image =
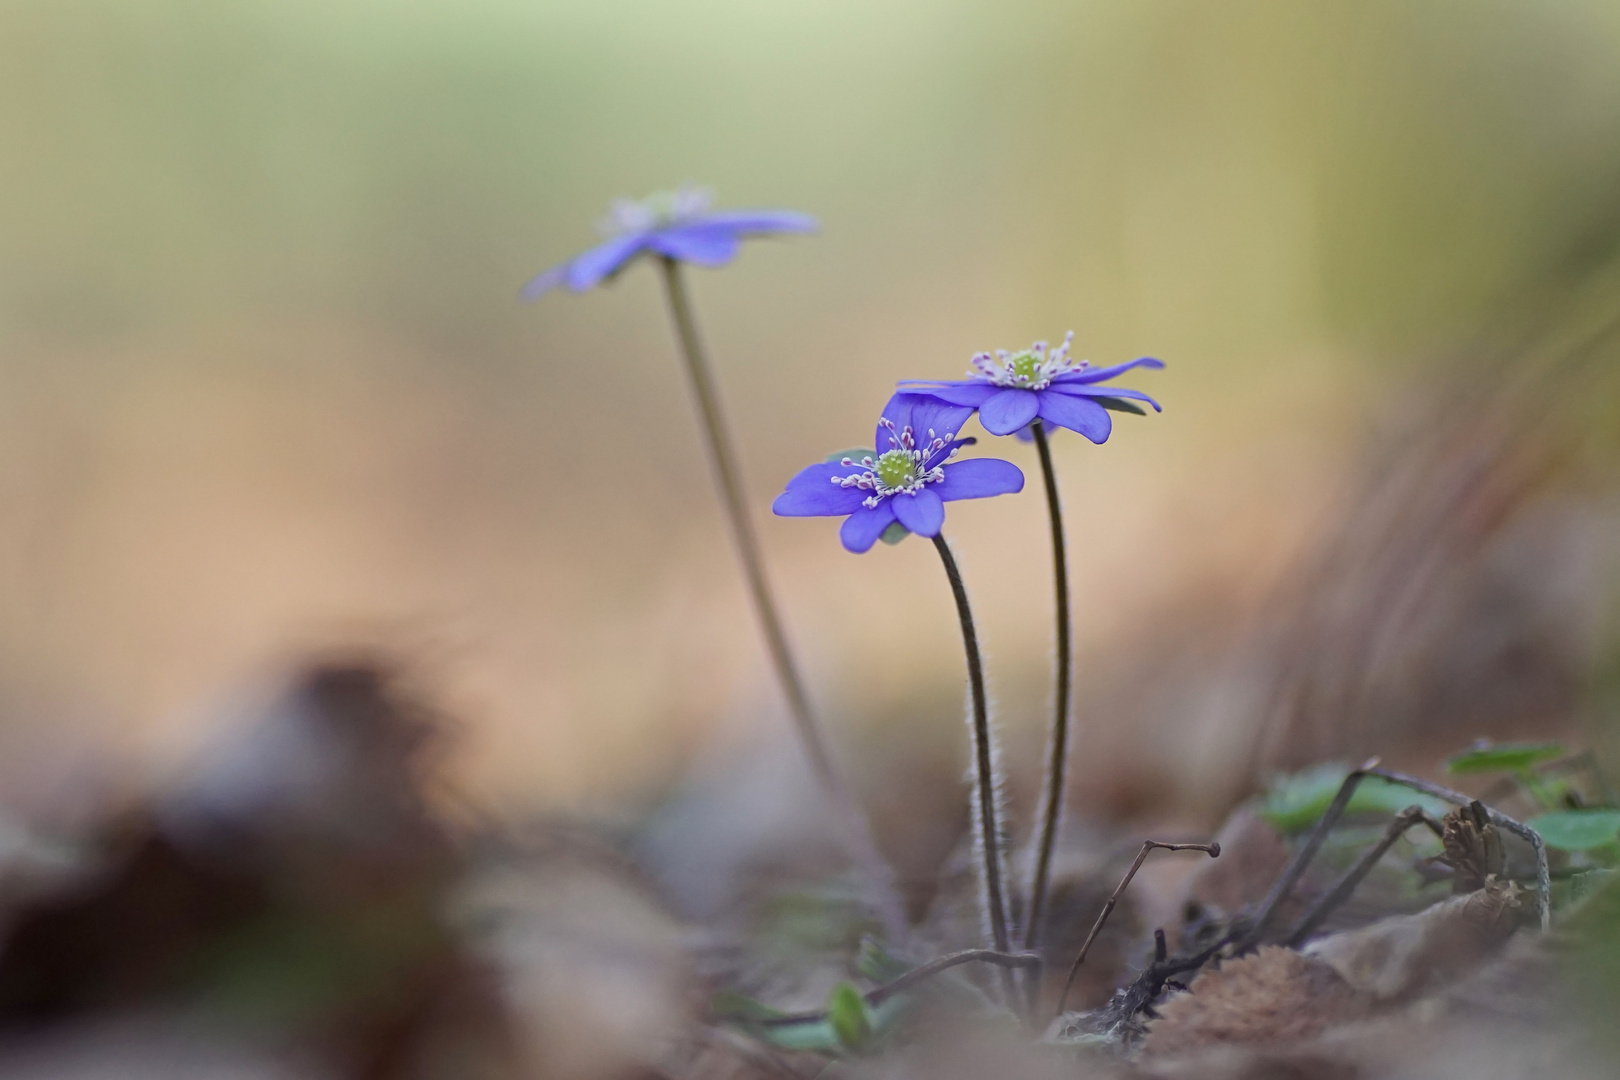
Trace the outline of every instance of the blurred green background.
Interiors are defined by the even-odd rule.
[[[914,686],[955,710],[961,661],[949,599],[928,547],[913,542],[855,559],[837,547],[834,523],[767,519],[768,500],[800,465],[862,440],[896,378],[957,376],[974,351],[1076,333],[1076,353],[1103,364],[1151,353],[1171,366],[1137,380],[1166,413],[1122,424],[1104,448],[1061,439],[1083,673],[1192,603],[1242,613],[1276,584],[1396,399],[1505,307],[1526,306],[1608,250],[1620,171],[1620,6],[1595,0],[1297,3],[593,2],[533,0],[2,0],[0,10],[0,782],[21,793],[88,776],[112,786],[167,769],[219,723],[218,703],[299,650],[365,640],[404,649],[433,674],[466,726],[458,768],[478,798],[534,806],[596,806],[669,780],[702,745],[785,730],[723,532],[653,274],[636,266],[610,289],[519,304],[525,279],[587,245],[609,200],[691,181],[714,187],[722,205],[798,207],[824,222],[819,238],[754,244],[726,271],[696,274],[695,287],[790,624],[840,735],[901,730]],[[953,510],[950,523],[979,610],[1004,723],[1031,748],[1045,709],[1049,606],[1043,510],[1031,493]],[[1029,449],[997,448],[1032,469]]]

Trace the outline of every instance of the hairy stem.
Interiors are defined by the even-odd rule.
[[[878,849],[867,820],[831,754],[792,655],[765,571],[756,534],[747,512],[739,467],[720,409],[717,392],[700,341],[678,261],[664,256],[660,260],[668,301],[707,440],[711,462],[753,604],[767,648],[814,775],[834,811],[852,858],[866,879],[871,898],[891,940],[903,940],[909,932],[895,876]]]
[[[1031,426],[1041,462],[1049,514],[1053,551],[1056,622],[1056,683],[1054,712],[1047,753],[1047,777],[1046,794],[1026,921],[1023,931],[1023,945],[1026,950],[1035,949],[1039,937],[1050,873],[1050,866],[1062,810],[1065,785],[1068,739],[1071,666],[1070,613],[1066,550],[1060,500],[1047,437],[1042,422],[1037,418]]]
[[[957,606],[965,648],[972,702],[972,723],[976,819],[979,830],[978,843],[981,849],[984,902],[995,950],[1002,953],[1009,952],[1009,944],[1003,886],[994,761],[983,670],[974,624],[964,584],[950,549],[942,534],[934,537],[933,542],[941,557]]]

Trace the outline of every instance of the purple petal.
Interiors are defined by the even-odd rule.
[[[530,302],[563,284],[566,279],[570,264],[566,263],[552,268],[530,280],[523,288],[520,294],[523,301]]]
[[[904,381],[898,384],[901,392],[931,397],[937,400],[956,405],[977,408],[1002,389],[988,382],[970,380],[957,382]]]
[[[617,272],[642,249],[647,239],[645,234],[633,233],[612,239],[579,255],[568,264],[566,283],[569,289],[575,292],[581,292],[594,287]]]
[[[1045,422],[1076,431],[1095,443],[1104,443],[1111,432],[1112,422],[1107,410],[1089,398],[1068,394],[1044,392],[1040,395],[1039,410],[1041,419]]]
[[[902,392],[897,392],[891,396],[880,414],[880,422],[875,429],[875,450],[879,455],[894,448],[891,444],[892,433],[881,421],[887,420],[893,424],[896,432],[910,424],[913,408],[920,399],[918,395]]]
[[[895,518],[912,533],[928,538],[938,535],[944,520],[944,506],[940,495],[925,487],[912,494],[899,494],[891,497],[886,501],[892,504]]]
[[[783,233],[815,233],[819,227],[815,218],[803,213],[783,210],[734,210],[716,212],[704,215],[702,223],[724,226],[740,235]]]
[[[648,236],[648,246],[660,253],[679,260],[705,266],[718,266],[730,262],[736,255],[740,246],[739,232],[731,227],[701,223],[657,231]]]
[[[905,427],[910,425],[919,446],[929,441],[928,432],[932,430],[940,438],[959,432],[973,412],[971,407],[946,403],[927,396],[912,393],[900,392],[893,395],[880,416],[892,422],[896,428],[894,436],[880,423],[876,429],[876,450],[880,454],[894,448],[890,441]]]
[[[1137,367],[1143,367],[1151,369],[1163,369],[1165,365],[1162,361],[1149,357],[1144,357],[1129,362],[1099,369],[1088,368],[1058,376],[1055,382],[1090,384],[1105,380]]]
[[[643,234],[638,233],[614,238],[538,275],[526,284],[520,294],[523,300],[532,301],[565,283],[571,291],[580,292],[593,287],[622,268],[624,264],[638,252],[645,239]]]
[[[963,439],[954,439],[947,442],[942,447],[925,458],[923,465],[924,470],[930,470],[947,460],[959,447],[976,444],[977,439],[972,437]]]
[[[979,419],[984,428],[992,434],[1000,436],[1010,434],[1027,424],[1037,416],[1040,401],[1034,392],[1023,389],[1008,388],[1002,390],[987,400],[979,409]]]
[[[941,499],[947,501],[985,497],[1021,491],[1024,484],[1024,475],[1018,467],[1007,461],[991,458],[976,458],[944,465],[945,479],[936,489]]]
[[[869,550],[896,517],[894,510],[890,505],[894,498],[887,498],[875,508],[860,508],[850,515],[843,524],[840,531],[840,538],[847,551],[859,554]]]
[[[975,411],[971,406],[950,403],[919,395],[911,395],[915,400],[911,403],[910,420],[920,445],[930,439],[929,432],[933,432],[935,437],[944,438],[958,434]]]
[[[1131,389],[1109,386],[1054,382],[1048,389],[1054,392],[1087,397],[1109,397],[1144,401],[1151,405],[1155,411],[1163,411],[1158,403],[1147,394]]]
[[[1020,441],[1026,443],[1032,443],[1034,439],[1032,428],[1029,424],[1014,433],[1016,438]]]
[[[835,516],[849,514],[859,509],[869,493],[858,488],[843,488],[832,483],[833,478],[845,476],[860,469],[834,464],[815,464],[804,469],[789,482],[784,492],[772,504],[773,512],[780,516]]]

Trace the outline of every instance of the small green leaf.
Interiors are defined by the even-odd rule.
[[[1138,415],[1146,415],[1146,411],[1138,405],[1127,399],[1097,396],[1090,399],[1106,409]]]
[[[1558,743],[1516,743],[1494,744],[1481,742],[1469,750],[1447,759],[1445,763],[1446,772],[1453,775],[1487,772],[1521,772],[1543,762],[1565,756],[1565,749]]]
[[[912,967],[893,953],[871,935],[863,935],[854,967],[863,977],[875,983],[889,982],[907,973]]]
[[[1279,778],[1262,799],[1260,814],[1274,826],[1285,833],[1299,832],[1315,824],[1331,803],[1351,769],[1342,764],[1326,764],[1306,771]],[[1347,813],[1397,813],[1412,805],[1419,805],[1433,815],[1441,815],[1452,809],[1446,802],[1371,775],[1359,783],[1346,809]]]
[[[798,1022],[773,1024],[758,1023],[743,1025],[752,1035],[770,1044],[784,1049],[815,1052],[837,1056],[845,1054],[849,1048],[834,1028],[830,1017]],[[907,995],[897,995],[866,1011],[873,1038],[882,1038],[906,1012],[909,1004]]]
[[[897,521],[887,526],[879,538],[882,542],[891,545],[897,544],[909,535],[909,531]]]
[[[1570,903],[1577,904],[1601,892],[1608,886],[1620,878],[1620,870],[1597,868],[1589,871],[1575,874],[1570,878],[1568,897]]]
[[[828,1019],[841,1045],[847,1049],[856,1049],[868,1040],[872,1033],[872,1020],[865,1000],[855,986],[848,982],[839,982],[833,989],[828,1000]]]
[[[829,1022],[824,1019],[799,1023],[748,1027],[750,1032],[765,1042],[783,1049],[835,1054],[840,1051],[841,1045]]]
[[[1620,834],[1620,810],[1590,809],[1553,812],[1539,815],[1528,820],[1526,824],[1540,834],[1548,846],[1566,851],[1587,851],[1615,843]]]
[[[856,447],[835,452],[827,456],[824,463],[829,464],[840,464],[846,457],[857,463],[866,457],[876,457],[876,453],[872,448]]]

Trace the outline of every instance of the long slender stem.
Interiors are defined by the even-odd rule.
[[[964,584],[950,549],[942,534],[933,538],[949,580],[958,611],[965,648],[973,710],[972,719],[976,812],[983,868],[982,879],[988,916],[995,950],[1004,953],[1009,951],[1002,873],[994,764],[983,670],[974,624]]]
[[[756,534],[746,508],[741,475],[719,404],[717,391],[703,351],[678,261],[663,256],[660,261],[669,304],[708,444],[712,465],[754,607],[772,661],[810,765],[839,822],[852,858],[861,869],[890,940],[903,941],[909,931],[894,874],[877,847],[868,822],[853,795],[852,789],[834,761],[793,658],[765,571]]]
[[[1037,418],[1031,426],[1041,462],[1048,508],[1053,551],[1056,622],[1056,682],[1054,712],[1047,754],[1047,788],[1027,915],[1023,933],[1023,946],[1027,951],[1035,948],[1040,934],[1051,864],[1064,799],[1068,742],[1070,685],[1072,664],[1069,592],[1065,541],[1060,500],[1048,441],[1042,422]]]

